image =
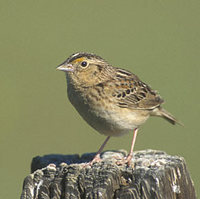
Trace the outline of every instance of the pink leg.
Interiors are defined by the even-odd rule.
[[[132,142],[130,152],[126,159],[127,163],[130,164],[131,162],[132,157],[133,155],[133,151],[136,139],[138,130],[138,128],[135,128],[134,131]]]
[[[110,137],[109,135],[101,146],[93,159],[89,164],[91,165],[95,162],[97,162],[101,160],[100,155],[103,150],[103,149],[110,138]]]

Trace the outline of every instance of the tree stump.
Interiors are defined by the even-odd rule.
[[[191,179],[184,160],[182,157],[167,155],[165,152],[152,150],[141,151],[135,152],[132,161],[133,164],[129,166],[126,164],[118,165],[117,161],[127,155],[125,151],[106,151],[101,154],[102,161],[95,163],[91,166],[87,166],[82,162],[89,162],[95,154],[84,154],[80,157],[77,155],[48,155],[41,157],[34,157],[31,165],[32,173],[25,178],[23,186],[23,190],[21,195],[21,199],[75,199],[80,199],[84,198],[91,199],[95,198],[102,199],[122,198],[123,199],[196,199],[196,196],[193,183]]]

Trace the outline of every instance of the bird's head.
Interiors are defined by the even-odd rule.
[[[63,71],[66,73],[67,77],[71,79],[74,83],[86,86],[90,86],[95,84],[96,83],[100,83],[106,76],[106,71],[109,67],[109,64],[103,59],[101,57],[94,54],[79,52],[81,53],[77,53],[73,54],[65,61],[57,67],[57,70]]]

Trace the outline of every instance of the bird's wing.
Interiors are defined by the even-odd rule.
[[[119,107],[124,108],[143,109],[147,109],[151,110],[163,103],[164,101],[158,94],[157,92],[153,90],[146,84],[141,81],[137,76],[133,74],[128,71],[117,68],[116,72],[117,73],[113,74],[113,78],[116,80],[112,82],[116,82],[115,85],[112,90],[112,95],[115,99],[115,100]]]

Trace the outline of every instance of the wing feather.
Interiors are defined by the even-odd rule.
[[[137,76],[133,74],[128,71],[120,69],[117,69],[116,72],[115,76],[114,76],[117,87],[117,89],[114,89],[114,93],[113,93],[115,97],[119,107],[123,108],[144,109],[150,109],[150,110],[161,105],[164,101],[158,94],[155,90],[153,90],[146,84],[140,80]]]

